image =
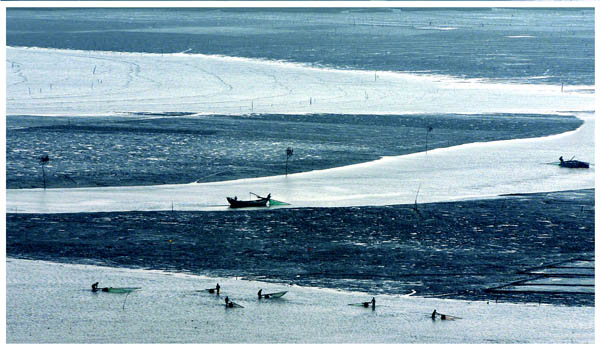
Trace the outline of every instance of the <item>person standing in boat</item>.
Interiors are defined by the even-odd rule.
[[[371,301],[371,304],[372,310],[375,310],[376,304],[375,298],[373,297]]]
[[[262,289],[260,289],[257,294],[258,295],[258,299],[261,299],[262,295]]]
[[[435,308],[431,316],[432,319],[435,320],[437,312],[436,313],[436,309]]]
[[[562,156],[560,156],[559,159],[561,165],[564,164],[564,160]]]

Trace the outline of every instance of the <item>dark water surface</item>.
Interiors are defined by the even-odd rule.
[[[576,258],[594,259],[594,190],[576,191],[505,197],[501,199],[418,205],[418,212],[407,206],[241,210],[210,212],[134,212],[79,214],[7,214],[7,256],[64,262],[178,271],[219,276],[234,276],[308,286],[329,287],[373,293],[407,294],[414,289],[420,296],[442,296],[454,298],[490,300],[496,297],[485,293],[485,289],[524,278],[518,271]],[[571,305],[594,305],[594,295],[542,295],[543,301]],[[539,300],[540,295],[502,296],[501,300]]]
[[[294,148],[294,154],[288,163],[289,173],[329,168],[375,160],[382,156],[399,155],[474,142],[545,136],[576,129],[583,123],[574,117],[518,114],[496,114],[492,115],[408,115],[402,116],[362,115],[276,115],[184,117],[176,116],[101,117],[67,118],[54,117],[8,116],[6,139],[7,188],[39,188],[43,186],[42,171],[37,158],[46,153],[50,159],[46,169],[48,187],[73,187],[147,185],[218,181],[285,174],[286,147]],[[428,133],[428,125],[434,129]]]

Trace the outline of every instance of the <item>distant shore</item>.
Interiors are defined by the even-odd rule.
[[[282,209],[267,211],[183,212],[131,212],[76,214],[7,214],[7,257],[188,272],[218,276],[243,276],[250,279],[336,288],[374,293],[406,294],[414,290],[421,296],[433,296],[473,300],[489,300],[497,297],[485,293],[484,289],[522,279],[518,271],[576,258],[594,259],[594,189],[511,196],[487,200],[418,204],[418,212],[410,205],[371,207]],[[594,295],[501,295],[499,300],[547,302],[570,305],[594,305]]]

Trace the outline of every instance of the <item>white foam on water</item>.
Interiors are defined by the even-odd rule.
[[[374,310],[347,305],[370,300],[371,295],[316,288],[310,288],[230,278],[215,278],[174,273],[82,265],[75,265],[15,259],[7,259],[6,319],[7,343],[594,343],[594,307],[568,307],[543,304],[521,304],[412,297],[401,295],[375,295],[378,307]],[[102,286],[136,286],[142,288],[128,295],[90,292],[90,285],[98,280]],[[256,294],[259,288],[266,292],[289,291],[282,299],[258,301]],[[455,321],[432,321],[429,317],[433,309],[462,318]],[[245,307],[242,309],[225,309],[222,302],[225,295]],[[222,296],[194,291],[213,287],[218,282],[222,288]]]

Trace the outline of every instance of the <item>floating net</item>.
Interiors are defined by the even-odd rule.
[[[270,206],[279,205],[290,205],[290,203],[286,203],[286,202],[279,201],[272,199],[269,200],[269,204]]]
[[[594,268],[595,260],[589,260],[577,259],[556,264],[530,269],[522,272],[527,278],[500,286],[486,289],[486,293],[520,293],[524,294],[529,293],[564,294],[589,294],[593,295],[595,292],[595,270]]]

